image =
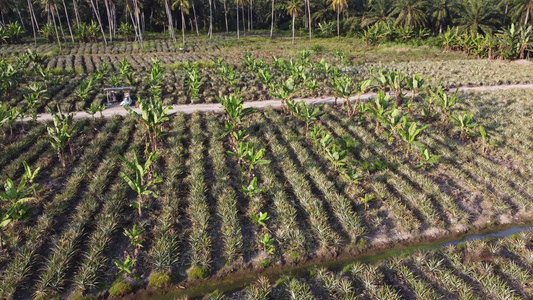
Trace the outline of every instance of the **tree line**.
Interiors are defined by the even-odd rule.
[[[214,32],[236,32],[237,38],[256,29],[269,29],[272,37],[275,30],[297,29],[309,32],[309,39],[314,33],[324,35],[357,35],[378,22],[415,30],[425,29],[434,34],[441,34],[449,27],[456,27],[459,33],[482,34],[491,34],[515,24],[519,26],[533,25],[533,0],[312,0],[136,0],[125,0],[121,2],[110,0],[89,0],[85,1],[71,0],[0,0],[0,40],[9,43],[18,43],[25,32],[36,40],[40,34],[50,42],[85,42],[101,40],[106,44],[121,35],[125,40],[134,39],[142,45],[145,31],[166,33],[175,42],[175,31],[180,28],[184,42],[185,29],[197,33],[206,33],[210,38]]]

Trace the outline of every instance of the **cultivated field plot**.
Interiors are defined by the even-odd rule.
[[[299,120],[302,106],[295,105],[292,115],[279,110],[268,109],[243,118],[241,129],[224,138],[226,114],[177,114],[163,129],[167,136],[157,146],[157,155],[148,174],[163,181],[150,187],[159,197],[150,197],[140,216],[135,206],[137,195],[123,179],[124,175],[133,176],[119,155],[131,161],[135,154],[142,159],[153,145],[147,147],[147,131],[133,118],[113,118],[109,120],[80,120],[71,142],[71,152],[65,153],[65,168],[44,136],[47,131],[45,124],[18,124],[1,137],[1,182],[11,178],[17,185],[25,171],[23,161],[32,170],[41,169],[33,180],[44,188],[29,204],[28,218],[8,225],[2,233],[0,298],[12,296],[18,299],[76,295],[121,294],[136,288],[261,269],[267,267],[278,268],[316,258],[330,259],[342,253],[355,254],[368,250],[392,247],[396,244],[436,239],[470,230],[505,224],[531,221],[533,188],[531,180],[533,173],[533,129],[530,91],[517,89],[512,91],[458,94],[459,100],[456,105],[441,106],[416,98],[412,104],[394,112],[393,99],[382,94],[368,104],[359,107],[359,113],[348,118],[345,107],[322,107],[320,121],[308,126]],[[398,260],[384,268],[354,265],[349,279],[324,271],[317,272],[317,282],[290,280],[275,293],[293,289],[305,294],[311,284],[313,293],[340,293],[335,285],[323,284],[335,279],[342,285],[360,281],[367,284],[350,290],[355,293],[367,293],[366,298],[401,296],[415,297],[420,291],[463,299],[461,292],[476,297],[502,295],[528,298],[532,291],[522,280],[530,279],[531,240],[522,239],[523,245],[505,242],[498,246],[468,245],[464,257],[451,247],[440,254],[427,254],[427,260]],[[514,259],[508,261],[488,258],[501,250]],[[455,284],[433,274],[443,272],[455,279]],[[119,270],[136,274],[133,278],[117,276]],[[483,126],[486,135],[479,134],[475,123]],[[131,257],[135,257],[132,271],[127,265]],[[144,233],[131,237],[141,227]],[[427,272],[428,280],[419,279]]]
[[[253,101],[277,98],[273,93],[291,77],[297,80],[303,77],[305,84],[290,91],[290,97],[306,97],[329,96],[334,93],[336,78],[342,75],[350,76],[355,80],[364,80],[372,77],[371,70],[383,69],[399,71],[408,76],[420,75],[427,83],[435,84],[439,78],[444,88],[474,85],[489,85],[527,83],[533,83],[533,67],[532,63],[519,64],[515,62],[470,59],[459,53],[449,53],[430,48],[412,48],[406,53],[394,53],[395,48],[389,49],[392,54],[385,56],[367,53],[380,50],[359,45],[354,49],[345,46],[349,41],[324,43],[326,47],[312,42],[304,43],[296,50],[283,37],[274,42],[268,41],[264,47],[251,42],[261,38],[252,38],[247,42],[221,37],[211,41],[192,37],[190,52],[180,53],[170,42],[158,40],[147,41],[144,51],[132,49],[133,43],[119,43],[109,48],[96,44],[82,44],[66,50],[60,55],[52,50],[51,45],[29,46],[31,45],[2,47],[5,61],[0,65],[2,71],[9,61],[16,66],[13,75],[5,71],[7,77],[1,85],[6,85],[10,88],[5,98],[10,106],[26,107],[28,101],[27,96],[35,91],[36,83],[46,89],[35,108],[39,113],[46,112],[45,106],[55,107],[59,104],[64,112],[86,110],[92,105],[100,106],[107,101],[103,89],[109,87],[134,86],[133,98],[148,99],[152,71],[156,57],[163,72],[163,79],[161,83],[161,96],[165,104],[217,103],[216,97],[240,90],[245,101]],[[29,66],[20,60],[28,47],[35,53],[49,55],[44,61]],[[439,55],[443,57],[442,61],[435,60]],[[361,43],[357,39],[351,43]]]
[[[533,236],[529,234],[521,234],[514,237],[490,242],[478,241],[465,243],[458,246],[450,246],[437,251],[419,252],[408,258],[395,257],[379,263],[371,264],[358,262],[348,265],[341,271],[330,271],[324,268],[313,269],[307,278],[296,278],[284,277],[274,282],[265,277],[260,277],[256,283],[225,298],[218,292],[210,294],[211,299],[367,299],[531,299],[533,292],[531,285],[533,278]]]

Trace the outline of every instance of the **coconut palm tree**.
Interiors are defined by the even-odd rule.
[[[442,34],[443,28],[450,20],[452,13],[456,10],[457,6],[457,2],[454,0],[436,0],[431,2],[432,6],[431,11],[431,18],[433,19],[433,23],[437,26],[439,30],[439,34]]]
[[[163,0],[164,2],[165,10],[167,17],[168,21],[168,25],[169,35],[173,42],[177,42],[176,41],[173,24],[172,11],[168,0]]]
[[[172,9],[174,9],[178,6],[181,12],[182,26],[182,35],[183,47],[185,50],[185,34],[184,36],[185,28],[185,19],[184,15],[188,15],[189,13],[189,1],[187,0],[176,0],[172,5]]]
[[[328,0],[333,10],[336,12],[337,16],[337,33],[339,39],[340,37],[340,14],[344,9],[345,8],[349,7],[348,6],[347,0]]]
[[[292,17],[292,44],[294,47],[295,43],[295,19],[298,15],[298,11],[300,10],[300,5],[297,0],[290,0],[286,3],[285,8],[286,12]]]
[[[362,17],[361,26],[362,27],[370,26],[381,21],[387,23],[392,19],[391,14],[393,7],[391,0],[370,0],[368,4],[369,6],[368,12]]]
[[[464,32],[477,33],[481,31],[485,34],[491,34],[496,26],[499,13],[493,0],[465,0],[457,11],[459,16],[457,20],[459,31]]]
[[[533,19],[533,0],[514,0],[512,4],[512,8],[510,12],[510,16],[512,17],[515,22],[522,22],[523,20],[523,24],[526,25]]]
[[[411,28],[416,28],[421,27],[425,25],[427,16],[425,11],[428,4],[425,0],[398,0],[394,2],[392,15],[397,15],[395,22],[395,25],[398,25]]]

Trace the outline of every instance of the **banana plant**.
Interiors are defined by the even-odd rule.
[[[416,95],[422,87],[425,81],[426,80],[422,78],[417,74],[407,80],[407,86],[408,88],[411,92],[411,98],[408,105],[411,106],[414,99]]]
[[[250,179],[252,174],[252,170],[258,165],[262,165],[269,164],[270,160],[263,159],[263,157],[265,153],[265,149],[261,149],[257,151],[256,152],[255,147],[251,146],[247,146],[247,150],[245,153],[244,160],[249,164],[248,175],[248,179]]]
[[[266,212],[259,212],[259,215],[253,214],[251,215],[252,221],[258,225],[263,226],[261,227],[266,228],[266,223],[264,223],[270,219],[270,217],[268,217],[268,213]]]
[[[325,113],[320,111],[323,104],[317,106],[311,105],[313,104],[308,105],[303,101],[295,103],[294,100],[287,101],[287,105],[290,110],[295,117],[306,124],[306,131],[305,129],[306,138],[308,138],[309,126],[313,123],[320,121],[320,117]]]
[[[37,175],[40,170],[40,167],[37,167],[33,172],[31,169],[28,164],[24,161],[23,160],[23,164],[25,172],[23,176],[30,184],[33,192],[34,198],[37,199],[38,197],[38,192],[41,189],[39,184],[34,182]]]
[[[428,166],[438,163],[438,161],[441,156],[442,155],[432,155],[426,147],[425,149],[421,149],[421,153],[420,163],[416,166],[419,168],[425,168]]]
[[[260,79],[265,85],[270,85],[272,81],[272,77],[268,70],[265,68],[263,68],[258,70],[257,75]]]
[[[123,273],[132,274],[133,272],[133,266],[135,265],[136,261],[136,259],[135,258],[131,258],[128,254],[124,262],[119,261],[115,259],[113,259],[113,263],[115,264],[118,269],[118,274],[125,274]]]
[[[263,251],[270,254],[274,254],[274,239],[270,237],[268,233],[265,233],[263,239],[259,240],[259,244],[263,247]]]
[[[97,72],[95,79],[100,82],[103,81],[103,80],[108,73],[109,67],[107,63],[104,62],[98,67]]]
[[[359,200],[360,198],[361,203],[363,203],[365,211],[366,210],[368,210],[369,205],[375,198],[373,194],[371,194],[365,193],[364,197],[360,197]]]
[[[237,73],[236,74],[234,68],[230,67],[230,65],[226,63],[223,63],[217,70],[218,74],[227,82],[232,86],[234,87],[235,85],[238,81],[240,79]]]
[[[319,141],[320,148],[322,149],[325,155],[326,155],[326,151],[333,143],[333,137],[329,134],[325,133],[327,134],[323,134]]]
[[[56,112],[49,108],[48,109],[53,119],[53,125],[51,126],[47,125],[47,138],[51,144],[51,145],[56,151],[61,164],[65,169],[66,163],[64,155],[64,151],[67,146],[69,146],[71,156],[73,156],[73,149],[71,143],[71,138],[75,135],[77,128],[77,123],[73,123],[73,114],[69,114],[65,116],[62,112],[59,106],[57,106],[58,112]]]
[[[383,91],[378,91],[375,98],[369,101],[368,108],[369,112],[375,117],[376,121],[376,126],[375,130],[377,131],[380,125],[387,122],[386,116],[393,112],[389,108],[391,107],[390,96],[385,94]]]
[[[354,184],[355,184],[359,183],[363,178],[356,168],[349,168],[343,167],[339,169],[339,172],[342,178],[343,178],[348,182]]]
[[[341,76],[343,77],[335,77],[333,81],[333,86],[335,98],[335,107],[337,104],[337,99],[340,98],[344,99],[344,105],[350,105],[349,101],[349,97],[354,93],[354,89],[352,79],[346,76]],[[349,114],[351,112],[350,108],[349,110]]]
[[[4,191],[0,191],[0,199],[11,204],[11,208],[9,210],[11,219],[18,220],[26,217],[29,211],[29,207],[25,204],[35,198],[31,196],[33,189],[34,185],[27,187],[28,180],[24,175],[17,186],[9,177],[4,184]]]
[[[372,85],[372,80],[363,80],[355,85],[355,92],[357,93],[357,97],[356,104],[354,108],[354,110],[359,110],[359,111],[360,117],[362,113],[360,107],[361,109],[361,104],[362,106],[360,99],[361,95],[367,92],[368,90]]]
[[[460,89],[456,89],[454,93],[450,96],[448,96],[448,94],[443,91],[442,87],[439,86],[435,89],[429,89],[431,96],[437,104],[441,107],[443,111],[442,120],[443,123],[447,123],[449,114],[451,107],[455,105],[456,104],[458,100],[457,95]]]
[[[246,132],[242,130],[237,130],[239,131],[235,131],[231,134],[233,139],[236,144],[245,140],[249,136]]]
[[[249,146],[249,143],[247,143],[240,141],[237,145],[235,152],[231,151],[227,151],[227,154],[238,159],[237,163],[240,165],[244,160],[247,154]]]
[[[403,115],[401,111],[396,107],[394,107],[391,112],[387,117],[387,123],[389,126],[391,134],[392,135],[396,132],[399,126],[400,126],[404,116]]]
[[[495,142],[491,142],[489,141],[487,133],[484,127],[485,126],[480,125],[479,128],[481,143],[482,149],[482,153],[485,154],[488,149],[492,146],[497,146],[497,143]]]
[[[243,122],[244,118],[256,112],[255,108],[243,108],[244,99],[240,97],[237,97],[233,94],[228,96],[226,95],[222,97],[216,97],[223,107],[226,115],[227,123],[226,127],[227,129],[223,136],[230,134],[238,129],[238,128]]]
[[[131,161],[122,156],[118,156],[125,164],[130,170],[134,172],[135,176],[131,177],[127,174],[125,172],[121,172],[121,176],[124,180],[130,187],[133,190],[138,194],[137,202],[136,207],[138,210],[139,217],[142,217],[142,208],[144,200],[144,196],[152,196],[157,199],[158,195],[149,188],[153,185],[162,182],[162,178],[157,178],[154,176],[150,179],[147,178],[150,171],[151,164],[155,161],[157,153],[156,151],[148,154],[145,163],[141,164],[138,158],[136,153],[134,151],[134,160]]]
[[[282,109],[287,114],[287,110],[285,106],[286,101],[288,101],[292,96],[296,89],[296,85],[295,81],[293,77],[289,77],[283,84],[279,84],[275,86],[271,86],[271,88],[269,92],[272,97],[280,99],[281,103]]]
[[[95,114],[99,112],[100,112],[100,118],[104,118],[103,117],[102,113],[104,109],[105,111],[105,105],[103,104],[99,105],[92,103],[91,103],[90,107],[85,109],[84,111],[92,117],[93,121],[95,120]]]
[[[134,224],[131,230],[128,230],[126,227],[124,230],[124,235],[129,238],[131,246],[132,246],[137,249],[142,248],[142,242],[144,241],[143,234],[145,233],[145,229]]]
[[[9,109],[8,110],[4,103],[4,105],[2,108],[2,112],[0,112],[1,116],[0,124],[6,123],[8,124],[10,132],[10,136],[13,136],[13,128],[17,121],[23,119],[24,117],[24,111],[18,107],[13,107]]]
[[[157,151],[157,146],[158,140],[166,134],[163,131],[163,124],[171,119],[176,113],[168,113],[172,107],[168,106],[164,108],[161,100],[151,96],[147,101],[143,101],[138,98],[138,102],[141,113],[139,114],[135,112],[128,106],[124,106],[131,116],[140,122],[146,129],[148,133],[148,141],[146,144],[147,148],[151,143],[153,152]]]
[[[326,158],[333,164],[335,172],[336,171],[337,171],[339,167],[341,167],[345,165],[347,158],[347,151],[343,149],[336,145],[338,144],[334,144],[330,147],[326,148],[325,153],[326,151]]]
[[[194,69],[190,70],[186,70],[185,73],[185,83],[189,89],[189,92],[192,100],[198,97],[199,93],[201,87],[203,82],[202,83],[201,78],[197,69]]]
[[[461,138],[465,138],[465,134],[469,134],[471,135],[475,134],[475,129],[478,125],[476,123],[472,122],[471,117],[472,119],[472,112],[469,113],[465,111],[461,113],[458,112],[454,115],[451,117],[453,123],[460,128],[461,134]]]
[[[400,72],[390,71],[388,75],[387,79],[390,90],[395,92],[395,103],[398,108],[402,105],[403,97],[404,97],[403,92],[404,87],[405,88],[406,84],[405,75],[404,75]]]
[[[119,68],[119,72],[123,81],[123,83],[127,84],[130,86],[134,86],[135,84],[135,73],[132,68],[131,65],[128,60],[124,57],[123,60],[118,63]]]
[[[260,188],[258,185],[257,181],[257,177],[254,177],[248,186],[242,186],[243,193],[247,194],[250,197],[263,191],[263,188]]]
[[[81,80],[78,88],[75,92],[76,96],[81,100],[79,101],[85,102],[92,88],[94,80],[94,79],[93,75],[88,81],[84,79]]]
[[[399,134],[406,143],[406,155],[408,155],[410,150],[413,145],[420,147],[423,147],[423,144],[415,140],[423,130],[430,125],[425,125],[419,128],[417,122],[409,122],[405,116],[403,118],[403,123],[401,127],[397,130]]]

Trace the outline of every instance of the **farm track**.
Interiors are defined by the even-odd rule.
[[[224,108],[218,103],[213,104],[202,104],[180,105],[172,105],[170,112],[181,112],[187,114],[191,114],[195,112],[222,112]],[[482,86],[466,87],[459,87],[460,90],[464,92],[478,92],[493,91],[515,89],[533,89],[533,84],[512,84],[510,85]],[[270,106],[276,108],[281,106],[280,100],[264,100],[262,101],[250,101],[244,103],[244,107],[253,107],[259,109],[263,109]],[[129,113],[119,105],[115,105],[101,112],[104,118],[109,118],[116,115],[125,116]],[[331,104],[335,103],[335,97],[321,97],[319,98],[296,98],[295,101],[304,101],[309,104]],[[39,122],[52,120],[52,117],[50,113],[38,114],[37,121]],[[79,111],[74,113],[74,119],[88,118],[91,117],[88,113]],[[367,93],[360,96],[360,100],[367,100],[375,97],[376,93]],[[338,99],[337,101],[338,105],[343,103],[343,99]],[[358,97],[351,97],[349,101],[355,101]],[[133,108],[133,111],[140,113],[139,108]],[[405,96],[409,96],[411,94],[406,91]],[[30,117],[23,120],[26,121],[30,121]],[[455,91],[455,89],[450,89],[451,91]]]

